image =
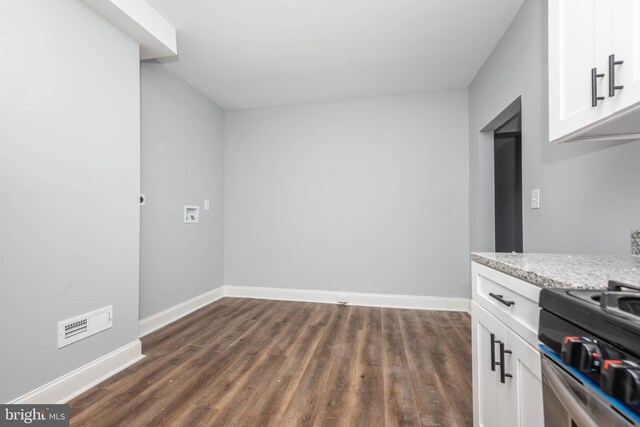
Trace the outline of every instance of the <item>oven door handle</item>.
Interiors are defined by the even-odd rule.
[[[582,427],[599,427],[599,425],[584,407],[582,403],[573,392],[560,377],[560,375],[553,366],[553,362],[548,360],[543,357],[541,361],[541,365],[543,377],[561,403],[576,423],[578,425]]]

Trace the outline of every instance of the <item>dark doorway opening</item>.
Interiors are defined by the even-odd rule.
[[[494,156],[495,224],[495,252],[523,252],[522,190],[522,152],[521,121],[520,112],[494,131]]]

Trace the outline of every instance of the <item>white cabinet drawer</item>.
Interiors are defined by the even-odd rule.
[[[475,262],[472,265],[472,299],[527,341],[533,346],[537,346],[538,340],[539,306],[538,308],[539,295],[541,288]]]

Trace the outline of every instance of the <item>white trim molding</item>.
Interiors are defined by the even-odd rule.
[[[177,55],[176,29],[150,5],[145,0],[83,0],[85,4],[94,10],[117,28],[129,36],[140,45],[140,60],[173,56]]]
[[[361,293],[331,291],[264,287],[232,286],[222,286],[217,288],[143,319],[139,323],[139,336],[143,337],[203,307],[224,297],[250,298],[276,300],[324,303],[338,303],[338,298],[346,297],[349,305],[394,308],[469,312],[470,298],[416,296],[385,294]]]
[[[65,403],[89,389],[135,363],[143,358],[142,352],[141,341],[138,339],[56,379],[9,402],[9,404],[58,404]]]
[[[262,287],[230,286],[224,286],[224,296],[233,297],[293,301],[324,303],[337,303],[339,298],[346,297],[349,305],[376,307],[449,311],[460,311],[469,312],[470,298],[438,297],[407,295],[379,294],[297,289]]]
[[[223,286],[217,288],[200,295],[141,320],[139,323],[139,336],[142,337],[185,316],[190,313],[221,298],[225,295]]]
[[[264,287],[232,286],[222,286],[217,288],[143,319],[139,323],[139,336],[143,337],[203,307],[224,297],[230,297],[293,301],[324,303],[338,303],[338,298],[346,297],[349,305],[394,308],[469,312],[470,298],[415,296],[405,295],[361,293],[331,291]]]

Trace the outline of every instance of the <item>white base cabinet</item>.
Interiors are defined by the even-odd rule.
[[[512,352],[507,359],[508,369],[512,376],[507,382],[507,418],[509,426],[532,427],[544,427],[541,371],[541,357],[538,350],[527,343],[507,327],[506,347]]]
[[[533,334],[532,328],[537,329],[537,311],[532,311],[531,304],[536,306],[540,289],[532,285],[475,263],[472,265],[474,297],[471,303],[472,329],[472,354],[474,413],[474,425],[478,427],[544,427],[540,357],[537,347],[537,331]],[[489,298],[482,298],[484,291],[496,291],[502,288],[502,293],[488,292]],[[525,332],[526,340],[515,331]]]
[[[495,346],[495,340],[506,341],[506,327],[472,300],[471,304],[472,326],[472,348],[473,360],[472,364],[474,393],[474,425],[482,427],[507,427],[506,418],[507,387],[500,382],[499,367],[495,366],[497,352]]]

